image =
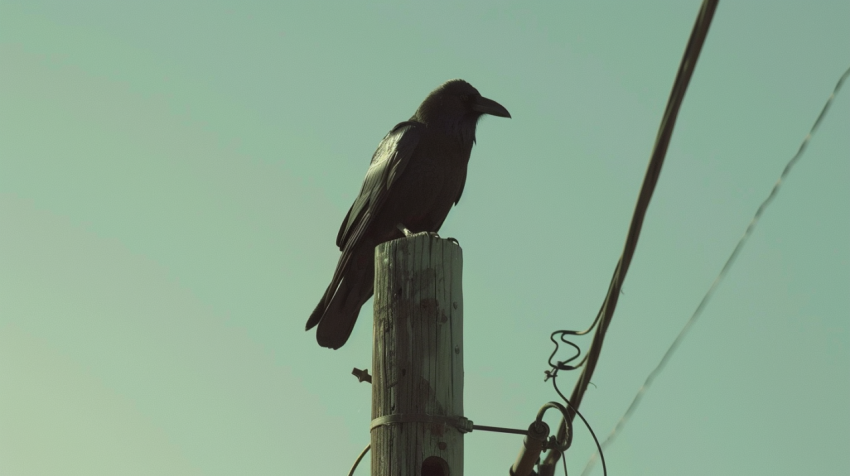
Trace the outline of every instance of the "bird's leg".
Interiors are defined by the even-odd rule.
[[[414,233],[409,230],[409,229],[405,227],[403,223],[397,223],[397,228],[403,233],[405,237],[409,237],[413,235]]]

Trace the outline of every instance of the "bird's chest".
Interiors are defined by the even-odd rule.
[[[451,151],[434,150],[422,154],[421,159],[411,169],[407,189],[409,196],[418,199],[422,205],[428,208],[448,206],[455,201],[464,184],[466,177],[468,158],[464,158],[458,154]]]
[[[423,150],[419,150],[408,165],[399,181],[393,185],[393,190],[387,204],[387,213],[384,218],[394,222],[405,223],[411,230],[418,231],[424,230],[435,231],[443,221],[462,190],[466,178],[468,157],[459,151],[448,148],[431,147]]]

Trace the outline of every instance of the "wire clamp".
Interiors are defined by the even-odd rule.
[[[371,421],[370,428],[370,432],[376,428],[381,426],[402,423],[427,423],[450,426],[456,429],[461,433],[467,433],[472,431],[474,426],[472,421],[464,417],[456,417],[422,414],[392,414],[376,418]]]

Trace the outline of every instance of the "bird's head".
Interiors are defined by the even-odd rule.
[[[461,79],[454,79],[442,84],[428,95],[412,118],[429,125],[443,125],[453,128],[471,125],[473,129],[479,118],[485,114],[510,118],[510,114],[507,109],[495,101],[484,97],[472,85]]]

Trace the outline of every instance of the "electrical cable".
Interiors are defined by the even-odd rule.
[[[565,364],[575,359],[577,355],[553,365],[551,361],[554,355],[550,356],[549,362],[552,370],[546,372],[547,379],[556,375],[559,369],[569,370],[583,367],[570,398],[565,400],[570,402],[570,418],[565,418],[558,427],[556,437],[559,442],[565,442],[567,437],[568,420],[572,420],[581,402],[597,364],[606,332],[614,313],[625,277],[635,251],[644,219],[663,165],[678,113],[707,35],[719,0],[704,0],[698,14],[677,72],[651,155],[649,163],[634,211],[623,252],[616,266],[605,298],[595,320],[587,332],[557,331],[549,337],[555,343],[557,352],[558,344],[554,337],[559,333],[563,342],[578,350],[576,345],[566,340],[565,335],[582,335],[588,332],[590,328],[596,327],[592,342],[585,357],[574,367]],[[556,452],[550,451],[541,465],[551,471],[561,455]]]
[[[629,229],[624,249],[613,274],[606,297],[591,328],[596,326],[596,331],[587,354],[580,364],[571,368],[583,367],[570,398],[570,416],[580,405],[596,366],[607,329],[614,313],[624,280],[636,248],[645,215],[657,183],[675,125],[676,119],[691,77],[693,73],[717,6],[718,0],[704,0],[698,14],[676,76],[654,146]],[[575,345],[565,340],[565,335],[583,335],[580,331],[556,331],[551,337],[557,348],[557,343],[554,338],[555,334],[561,333],[561,340],[577,348]],[[573,356],[570,360],[551,365],[552,355],[550,359],[551,371],[546,372],[548,379],[567,363],[578,356]],[[559,441],[566,441],[567,418],[559,426],[557,437]],[[554,465],[559,457],[558,452],[549,452],[544,463],[549,466]]]
[[[579,411],[563,394],[559,389],[556,382],[557,374],[552,376],[553,386],[556,392],[581,419],[589,431],[596,445],[602,463],[603,471],[603,476],[607,476],[607,467],[606,465],[603,451],[599,441],[596,436],[592,428],[583,415]],[[572,428],[570,427],[569,432],[571,441],[572,435]],[[565,447],[560,452],[562,456],[567,447]],[[564,421],[567,421],[567,417],[565,414]],[[565,475],[566,473],[566,465],[565,467]]]
[[[832,93],[826,102],[811,129],[802,142],[797,152],[788,162],[768,195],[760,205],[735,247],[688,321],[687,321],[656,366],[650,373],[638,391],[624,414],[602,444],[602,447],[607,447],[615,438],[639,404],[644,394],[664,367],[693,325],[700,316],[720,283],[724,278],[752,233],[768,205],[772,202],[783,182],[806,148],[843,84],[850,73],[849,67],[839,79]],[[596,455],[595,453],[585,466],[582,475],[587,475],[595,463]]]
[[[567,465],[566,466],[565,456],[563,451],[560,452],[565,476],[568,476]]]
[[[348,476],[353,476],[356,469],[359,464],[363,458],[370,449],[372,444],[368,444],[365,448],[360,454],[354,463],[351,469],[348,474]]]

